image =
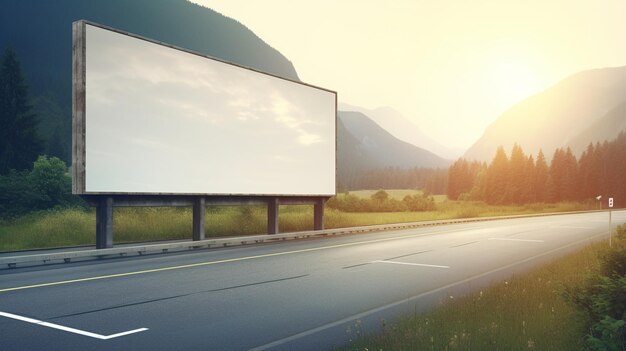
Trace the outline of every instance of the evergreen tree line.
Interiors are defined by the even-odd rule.
[[[351,190],[401,189],[421,189],[428,194],[445,194],[446,191],[448,171],[446,169],[414,168],[407,169],[395,168],[391,168],[365,170],[342,176],[338,180],[338,192],[343,192]]]
[[[28,90],[21,71],[20,64],[14,51],[8,48],[4,52],[0,65],[0,174],[7,174],[11,169],[18,170],[29,169],[43,150],[44,144],[37,132],[38,120],[32,110],[28,100]]]
[[[531,155],[526,155],[518,144],[514,144],[509,158],[503,147],[499,147],[491,163],[469,162],[462,158],[453,163],[448,170],[447,196],[451,199],[484,201],[490,204],[525,204],[539,202],[584,201],[597,201],[593,198],[601,195],[605,206],[607,197],[613,197],[616,207],[626,207],[626,132],[622,131],[615,140],[597,144],[590,143],[578,160],[570,149],[558,148],[554,153],[549,166],[542,151],[537,154],[536,159]]]

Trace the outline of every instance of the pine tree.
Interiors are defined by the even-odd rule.
[[[522,182],[522,190],[520,196],[522,204],[532,203],[536,201],[536,173],[535,164],[532,154],[525,160],[525,166],[523,172],[524,174]]]
[[[509,161],[504,149],[501,145],[497,150],[496,154],[492,162],[488,168],[485,177],[485,201],[490,204],[503,204],[505,200],[505,195],[507,190],[507,186],[509,175]]]
[[[471,177],[468,162],[464,159],[459,159],[450,166],[448,176],[448,181],[447,194],[449,199],[453,200],[457,200],[462,193],[469,192],[471,188],[473,183],[473,179]]]
[[[579,190],[577,186],[578,174],[578,162],[571,149],[568,147],[564,155],[564,176],[562,186],[562,192],[563,200],[568,201],[572,201],[576,200],[579,196]]]
[[[508,172],[509,174],[505,198],[505,203],[521,204],[524,190],[524,183],[526,163],[526,158],[521,147],[517,144],[514,144],[511,153]]]
[[[7,48],[1,60],[0,73],[0,174],[7,174],[11,169],[20,170],[29,169],[37,158],[43,149],[43,142],[37,134],[37,127],[38,121],[35,115],[30,111],[31,107],[28,103],[28,93],[19,62],[13,49]]]
[[[564,180],[565,176],[565,152],[560,148],[555,150],[550,166],[549,172],[548,187],[548,200],[551,202],[559,202],[564,200],[563,187]]]
[[[579,193],[578,200],[583,200],[592,198],[597,196],[598,194],[597,178],[598,172],[594,167],[594,159],[597,155],[593,143],[590,143],[579,159],[578,166],[579,164],[578,181]]]
[[[535,172],[534,177],[535,183],[534,187],[535,195],[535,201],[540,202],[544,202],[548,201],[548,190],[547,186],[548,182],[549,172],[546,159],[541,149],[537,155],[537,159],[535,163]]]

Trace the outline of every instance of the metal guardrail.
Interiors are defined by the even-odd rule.
[[[15,268],[18,264],[27,263],[43,264],[61,262],[69,263],[74,259],[96,259],[134,255],[153,254],[234,246],[286,240],[300,239],[350,234],[366,232],[375,232],[393,230],[398,230],[430,226],[520,218],[597,212],[601,211],[579,211],[575,212],[566,212],[503,216],[495,217],[481,217],[461,219],[452,219],[376,225],[309,231],[236,237],[228,238],[219,238],[202,240],[155,244],[147,244],[104,249],[97,249],[66,251],[38,254],[31,254],[0,257],[0,266],[6,265],[10,268]]]

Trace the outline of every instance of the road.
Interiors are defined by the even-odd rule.
[[[0,350],[326,350],[349,341],[357,332],[376,330],[382,318],[389,320],[398,314],[426,310],[442,300],[481,288],[597,240],[608,238],[608,212],[600,212],[478,222],[346,236],[329,239],[302,240],[173,254],[0,270]],[[626,223],[626,211],[613,211],[613,225]]]

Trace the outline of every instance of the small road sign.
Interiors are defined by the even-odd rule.
[[[614,202],[612,197],[608,198],[608,207],[611,208],[613,207],[613,204]]]

